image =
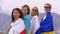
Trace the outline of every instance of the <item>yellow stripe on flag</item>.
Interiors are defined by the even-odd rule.
[[[28,34],[31,34],[31,31],[29,27]]]
[[[54,34],[54,31],[50,31],[52,32],[42,32],[42,34]]]

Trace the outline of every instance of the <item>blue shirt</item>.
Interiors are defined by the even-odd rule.
[[[26,34],[28,34],[28,31],[30,27],[30,14],[26,15],[23,19],[25,24],[26,31]]]

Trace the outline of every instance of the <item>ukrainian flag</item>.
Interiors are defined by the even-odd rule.
[[[41,22],[40,26],[42,34],[54,34],[54,32],[53,21],[51,13],[49,13],[51,12],[47,13],[46,17],[43,21],[43,17],[41,20]]]
[[[54,31],[50,31],[52,32],[42,32],[42,34],[54,34]]]

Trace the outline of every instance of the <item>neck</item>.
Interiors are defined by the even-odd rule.
[[[17,22],[15,21],[19,18],[15,18],[14,22]]]
[[[23,17],[26,16],[25,14]]]
[[[51,12],[46,12],[46,14],[50,13]]]

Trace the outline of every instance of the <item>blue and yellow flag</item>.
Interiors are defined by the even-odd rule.
[[[41,22],[40,26],[42,34],[54,34],[54,32],[53,21],[51,13],[49,13],[51,12],[47,13],[46,17],[43,21],[43,17],[41,20]]]

